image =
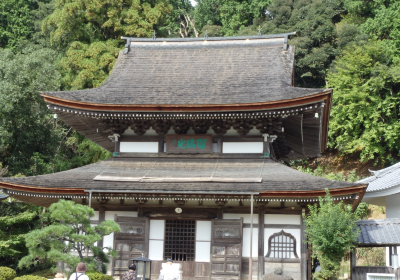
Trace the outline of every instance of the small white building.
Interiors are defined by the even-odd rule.
[[[362,200],[362,201],[367,203],[386,207],[386,219],[400,219],[400,162],[389,167],[376,171],[370,171],[372,176],[366,178],[357,182],[361,184],[368,184],[367,190]],[[386,266],[392,266],[392,264],[389,256],[398,252],[400,248],[399,247],[389,246],[387,249]]]

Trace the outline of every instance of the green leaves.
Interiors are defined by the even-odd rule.
[[[196,6],[195,15],[196,25],[199,30],[205,31],[207,31],[202,28],[207,25],[211,26],[214,25],[219,25],[222,29],[221,31],[224,36],[234,36],[240,34],[240,31],[252,24],[254,19],[263,19],[266,17],[267,7],[271,4],[271,0],[222,0],[218,1],[212,0],[200,0]]]
[[[115,232],[119,232],[119,225],[110,220],[105,221],[94,227],[91,227],[89,217],[94,217],[94,210],[86,206],[75,203],[71,201],[60,200],[60,201],[51,205],[49,209],[50,213],[50,217],[54,222],[47,227],[29,232],[25,237],[27,246],[29,249],[29,255],[25,256],[19,263],[19,267],[35,265],[47,259],[53,262],[60,260],[65,262],[70,267],[74,267],[81,261],[87,264],[89,269],[96,270],[98,262],[108,263],[110,257],[116,254],[110,247],[108,252],[104,252],[102,248],[97,248],[94,244],[105,236]],[[86,256],[85,251],[91,251],[90,256]]]
[[[313,258],[317,258],[321,264],[321,271],[314,274],[314,277],[321,279],[331,279],[336,277],[336,273],[339,269],[340,263],[346,252],[355,246],[353,244],[357,239],[359,233],[356,229],[356,221],[359,217],[352,212],[351,206],[342,204],[343,202],[335,204],[327,189],[325,198],[319,197],[319,204],[309,205],[309,214],[305,216],[306,231],[307,243],[312,246]]]
[[[14,55],[9,49],[0,49],[0,102],[2,105],[0,108],[0,148],[0,162],[3,162],[3,166],[7,166],[11,174],[15,174],[30,167],[33,161],[29,161],[36,151],[40,151],[45,152],[48,148],[47,143],[54,137],[51,130],[52,126],[52,120],[42,99],[38,94],[38,91],[49,90],[58,90],[60,83],[60,75],[53,63],[56,57],[56,53],[48,49],[40,49],[36,50],[32,48],[26,49],[24,53]]]
[[[67,51],[64,58],[61,59],[60,63],[63,73],[63,78],[62,80],[64,89],[75,90],[79,89],[99,87],[106,79],[114,66],[119,52],[119,40],[113,40],[111,39],[105,42],[97,42],[90,44],[86,44],[79,42],[73,42]]]
[[[98,41],[106,41],[110,39],[118,39],[122,36],[151,37],[155,25],[162,21],[166,14],[170,13],[172,9],[168,1],[164,0],[145,1],[135,0],[89,0],[85,1],[79,0],[56,0],[56,10],[43,21],[42,29],[43,33],[50,32],[50,38],[53,45],[65,49],[68,47],[71,42],[78,41],[82,43],[90,43]]]
[[[346,49],[340,57],[335,62],[334,70],[330,72],[327,78],[328,86],[334,88],[333,103],[331,113],[330,130],[329,134],[330,140],[329,145],[344,153],[361,152],[361,160],[368,160],[378,157],[382,160],[388,160],[399,155],[400,141],[399,135],[400,130],[399,111],[399,83],[397,79],[397,67],[392,64],[380,41],[371,41],[364,45],[354,45]]]

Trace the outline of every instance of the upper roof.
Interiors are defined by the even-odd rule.
[[[357,183],[368,184],[367,193],[369,193],[387,190],[393,188],[395,188],[400,185],[400,162],[389,167],[376,171],[371,171],[372,176],[366,178],[358,181]]]
[[[379,220],[362,220],[357,222],[357,226],[360,230],[360,234],[357,240],[360,246],[375,246],[396,245],[400,245],[400,219],[383,219]]]
[[[123,106],[132,105],[178,105],[217,105],[238,104],[271,103],[285,100],[302,99],[323,93],[330,90],[322,89],[293,87],[294,51],[294,46],[287,46],[287,37],[292,33],[266,36],[233,37],[219,38],[155,39],[126,38],[128,42],[126,51],[121,51],[115,66],[110,76],[100,88],[72,91],[42,92],[45,102],[72,107],[86,104],[104,105],[119,105]]]

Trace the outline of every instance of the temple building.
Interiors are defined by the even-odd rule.
[[[116,276],[127,270],[128,260],[144,255],[152,260],[152,280],[157,278],[162,264],[168,258],[182,264],[183,279],[230,279],[261,279],[264,274],[273,273],[275,267],[281,267],[284,275],[291,276],[296,280],[311,279],[311,259],[305,240],[302,214],[306,213],[308,204],[315,203],[327,187],[334,198],[357,207],[365,192],[367,184],[332,181],[307,174],[286,166],[283,162],[320,156],[326,148],[332,89],[302,88],[293,86],[295,49],[288,44],[288,38],[295,33],[244,37],[164,39],[123,38],[126,43],[109,78],[98,88],[73,91],[41,92],[41,96],[53,112],[67,124],[95,143],[113,153],[112,158],[82,167],[58,173],[21,178],[1,178],[0,186],[4,193],[19,200],[46,207],[62,198],[88,205],[97,211],[93,223],[113,218],[121,227],[121,232],[104,237],[99,246],[115,248],[119,253],[109,266],[109,273]]]

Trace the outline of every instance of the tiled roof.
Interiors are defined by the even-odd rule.
[[[356,223],[360,230],[360,234],[357,241],[361,245],[400,245],[400,219],[384,219],[380,220],[362,220]]]
[[[383,190],[396,186],[400,184],[400,162],[389,167],[376,171],[370,171],[373,175],[362,180],[358,181],[358,183],[367,184],[368,182],[368,185],[367,192],[371,192]]]
[[[9,196],[5,194],[1,194],[0,192],[0,201],[3,200],[7,199]]]
[[[326,89],[292,87],[293,68],[295,51],[293,45],[284,50],[284,38],[264,38],[260,37],[249,40],[237,40],[233,39],[220,41],[210,39],[206,45],[202,41],[168,42],[132,42],[130,51],[126,54],[121,51],[112,73],[100,88],[71,91],[45,92],[46,95],[71,101],[98,104],[173,105],[238,104],[251,103],[270,102],[300,98],[324,92]]]
[[[1,178],[1,181],[21,185],[51,188],[82,188],[86,190],[139,191],[194,191],[208,193],[223,192],[292,191],[295,196],[295,191],[320,191],[326,189],[336,189],[356,186],[360,184],[329,180],[304,173],[269,159],[185,159],[163,158],[113,158],[82,167],[62,172],[38,176],[15,178]],[[102,181],[93,180],[98,175],[117,178],[116,180]],[[215,181],[209,180],[209,178],[215,179]]]

